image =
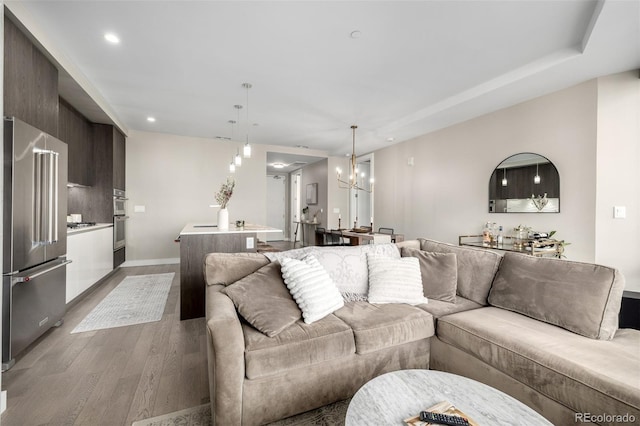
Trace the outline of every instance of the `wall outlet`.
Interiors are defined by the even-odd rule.
[[[339,214],[340,212],[340,208],[333,208],[333,213],[335,214]]]
[[[146,211],[146,207],[143,205],[135,205],[134,208],[134,212],[137,213],[144,213]]]
[[[614,206],[614,218],[619,218],[617,219],[626,218],[626,207],[624,206]]]
[[[247,237],[246,240],[246,249],[253,249],[255,246],[254,237]]]

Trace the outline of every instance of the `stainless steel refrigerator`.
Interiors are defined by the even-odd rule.
[[[15,118],[4,118],[4,125],[3,259],[2,346],[2,371],[6,370],[13,365],[15,357],[51,327],[60,324],[65,313],[66,261],[67,167],[67,144]]]

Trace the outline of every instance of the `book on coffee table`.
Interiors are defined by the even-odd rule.
[[[424,410],[437,413],[450,415],[454,415],[466,418],[471,426],[479,426],[479,424],[474,421],[466,414],[447,401],[443,401],[435,405]],[[425,422],[420,420],[420,416],[419,415],[403,420],[409,426],[425,426],[432,425],[432,423]]]

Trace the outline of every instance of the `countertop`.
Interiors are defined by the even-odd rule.
[[[283,230],[261,225],[249,224],[245,224],[245,226],[237,228],[234,224],[230,224],[229,230],[218,230],[217,225],[212,224],[189,223],[181,230],[180,235],[194,235],[217,234],[251,233],[258,233],[281,232]]]
[[[110,227],[113,227],[113,223],[97,223],[96,225],[92,226],[83,227],[77,228],[67,228],[67,235],[70,236],[77,234],[93,231]]]

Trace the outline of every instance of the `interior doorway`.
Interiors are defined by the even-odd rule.
[[[301,226],[297,223],[300,219],[301,208],[301,172],[299,169],[298,171],[291,173],[291,206],[290,239],[294,243],[299,240],[302,231],[297,227]]]
[[[266,241],[280,241],[284,240],[284,230],[286,225],[286,180],[285,175],[267,175],[267,226],[279,229],[283,231],[266,233]]]

